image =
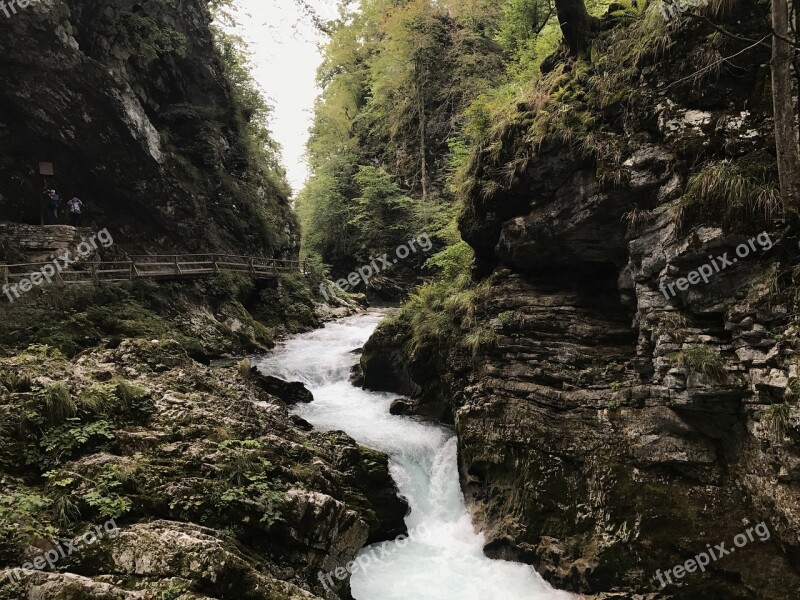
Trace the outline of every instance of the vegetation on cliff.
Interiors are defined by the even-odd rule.
[[[462,484],[486,536],[489,555],[532,562],[552,583],[585,593],[660,593],[668,597],[789,597],[797,584],[797,481],[780,473],[796,462],[800,408],[797,403],[797,257],[790,177],[777,155],[796,146],[796,133],[786,133],[776,105],[797,102],[785,85],[774,85],[776,68],[769,2],[711,2],[665,19],[662,3],[612,3],[584,12],[572,2],[556,2],[557,9],[576,10],[585,27],[520,28],[531,36],[525,44],[504,47],[505,80],[470,103],[462,112],[447,185],[457,206],[460,237],[428,264],[436,274],[366,346],[363,363],[367,383],[416,396],[415,413],[453,421],[459,433]],[[679,560],[680,553],[735,534],[743,519],[767,519],[781,543],[661,591],[651,574]],[[669,299],[658,289],[708,261],[709,252],[735,252],[761,231],[773,237],[777,250],[753,254],[710,282]],[[765,573],[779,571],[792,582],[775,585]]]

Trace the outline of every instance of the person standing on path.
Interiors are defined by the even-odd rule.
[[[71,218],[71,222],[73,227],[80,227],[81,223],[82,201],[74,194],[68,203],[69,210]]]
[[[59,209],[61,201],[61,198],[53,188],[46,191],[47,197],[48,219],[48,225],[55,225],[59,224]]]

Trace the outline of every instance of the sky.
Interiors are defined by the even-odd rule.
[[[317,68],[322,60],[320,44],[324,42],[324,36],[317,32],[310,18],[291,0],[236,0],[237,8],[236,18],[238,25],[234,31],[248,42],[252,55],[253,76],[262,89],[273,108],[271,127],[273,136],[282,148],[283,163],[294,192],[299,192],[309,172],[304,157],[308,132],[313,116],[314,101],[319,92],[315,80]],[[307,0],[319,16],[327,21],[337,17],[336,0]]]

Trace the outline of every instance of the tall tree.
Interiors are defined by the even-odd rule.
[[[590,15],[583,0],[555,0],[557,15],[565,43],[569,46],[570,52],[574,57],[584,53],[588,48],[592,34],[599,29],[600,20]]]
[[[772,0],[772,25],[773,29],[772,52],[772,93],[773,97],[777,161],[782,201],[787,218],[792,225],[797,225],[800,218],[797,207],[800,202],[800,153],[792,92],[792,78],[791,71],[795,49],[790,42],[790,10],[787,0]]]

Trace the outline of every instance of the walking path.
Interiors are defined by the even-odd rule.
[[[73,284],[97,284],[101,282],[118,282],[139,279],[162,279],[195,278],[213,275],[224,271],[247,274],[255,279],[265,279],[276,278],[282,273],[296,272],[303,274],[307,273],[305,261],[270,259],[259,257],[219,254],[186,254],[184,255],[168,255],[134,256],[124,261],[83,263],[75,269],[65,269],[56,273],[53,283],[68,285]],[[43,268],[55,264],[51,261],[47,263],[28,263],[8,265],[0,265],[0,281],[6,285],[11,285],[22,280],[30,278],[32,273],[40,272]]]

